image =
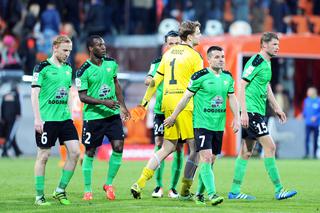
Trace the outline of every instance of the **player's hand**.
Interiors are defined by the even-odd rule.
[[[43,125],[44,125],[42,120],[35,119],[34,124],[34,125],[36,132],[40,133],[41,135],[43,132]]]
[[[104,105],[109,108],[114,110],[119,108],[120,106],[118,101],[116,101],[109,99],[105,99],[107,100],[103,100],[103,105]]]
[[[285,113],[281,110],[283,109],[276,109],[275,112],[276,115],[278,116],[279,120],[280,123],[283,124],[285,123],[287,119]]]
[[[171,127],[175,124],[176,120],[176,119],[171,117],[170,115],[168,118],[164,120],[164,123],[163,123],[165,127]]]
[[[121,116],[120,114],[122,120],[124,121],[128,121],[131,117],[131,115],[129,111],[128,111],[126,107],[120,107],[121,112]]]
[[[234,120],[233,118],[232,124],[232,128],[234,133],[237,133],[239,131],[240,127],[240,120],[235,118]]]
[[[248,113],[244,112],[242,112],[241,115],[240,119],[241,121],[241,126],[244,128],[248,128],[249,126],[249,120]]]
[[[134,121],[142,120],[144,119],[146,114],[146,110],[145,107],[144,107],[140,105],[138,105],[138,106],[130,110],[131,118]]]

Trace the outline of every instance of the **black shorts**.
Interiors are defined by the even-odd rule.
[[[37,132],[35,132],[36,142],[38,147],[43,148],[49,148],[55,145],[55,144],[58,138],[61,146],[65,141],[74,140],[79,140],[77,131],[74,125],[72,120],[70,119],[71,120],[61,121],[48,121],[44,123],[43,129],[43,133],[41,134]]]
[[[87,148],[93,148],[98,147],[102,144],[104,136],[108,137],[109,141],[116,140],[124,140],[124,135],[122,121],[120,117],[120,115],[114,115],[107,118],[102,119],[90,120],[84,120],[83,125],[82,138],[82,142],[85,146]]]
[[[212,150],[212,154],[217,155],[221,153],[223,137],[223,131],[213,131],[202,128],[194,128],[194,133],[197,150],[197,152],[201,151],[202,150],[210,149]]]
[[[248,139],[257,140],[257,138],[264,136],[269,134],[269,133],[265,117],[261,115],[262,114],[248,112],[249,120],[249,128],[242,128],[242,138],[244,139]]]
[[[154,126],[154,136],[164,136],[164,127],[163,123],[165,119],[165,118],[164,114],[155,114],[154,117],[153,128]]]

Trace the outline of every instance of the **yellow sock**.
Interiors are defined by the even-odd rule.
[[[154,171],[146,167],[145,167],[142,172],[140,177],[137,182],[137,184],[138,184],[140,188],[144,188],[146,184],[147,180],[151,179],[153,177],[154,173]]]
[[[180,195],[182,196],[186,196],[191,193],[189,192],[191,191],[189,191],[193,182],[194,181],[189,179],[183,178],[182,181],[182,186]]]

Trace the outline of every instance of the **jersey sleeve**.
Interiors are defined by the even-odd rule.
[[[232,77],[230,77],[230,82],[228,90],[228,94],[233,94],[235,92],[234,87],[234,81]]]
[[[159,64],[158,68],[155,72],[160,74],[160,75],[164,76],[164,62],[163,61],[165,60],[161,60],[160,64]]]
[[[117,77],[119,67],[117,63],[115,61],[114,66],[113,72],[114,70],[113,74],[113,78]]]
[[[254,56],[253,60],[249,60],[245,66],[242,76],[242,79],[248,82],[251,82],[252,80],[256,75],[259,71],[260,70],[260,66],[259,65],[263,62],[263,58],[259,55],[255,55],[257,56]]]
[[[187,89],[191,92],[194,93],[195,93],[200,89],[202,81],[201,82],[201,78],[195,79],[197,80],[192,80],[192,78],[191,78]]]
[[[34,67],[33,74],[32,82],[31,86],[34,87],[41,87],[44,77],[45,73],[44,67],[45,67],[50,64],[46,61],[45,61],[43,62],[42,62],[38,64]]]
[[[149,76],[154,77],[157,70],[156,67],[157,66],[153,63],[151,63],[147,76]]]
[[[83,66],[81,66],[79,70],[76,73],[76,78],[75,80],[77,89],[79,90],[77,91],[83,91],[88,89],[88,76],[86,70],[90,65],[90,64],[86,62]]]

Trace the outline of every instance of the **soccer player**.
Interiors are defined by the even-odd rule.
[[[212,168],[217,155],[221,153],[223,135],[225,127],[226,117],[226,100],[229,99],[229,102],[234,118],[232,125],[234,131],[236,134],[240,126],[240,117],[238,103],[234,91],[234,81],[231,75],[228,71],[224,71],[225,61],[224,52],[222,48],[218,46],[213,46],[208,49],[207,54],[210,66],[193,74],[190,81],[188,88],[185,92],[183,97],[172,114],[164,122],[165,126],[170,127],[174,125],[179,114],[187,105],[193,96],[194,111],[193,109],[193,125],[195,138],[197,149],[200,155],[200,161],[199,166],[200,170],[198,190],[196,194],[196,202],[199,204],[205,204],[203,192],[206,188],[208,195],[211,205],[216,205],[223,202],[224,198],[216,194],[216,190]]]
[[[154,85],[149,85],[141,104],[141,108],[147,107],[149,101],[159,85],[163,80],[163,88],[162,109],[166,118],[171,115],[187,87],[189,80],[193,73],[202,69],[203,67],[203,60],[199,53],[192,48],[199,43],[200,34],[200,23],[198,22],[187,21],[182,23],[179,29],[179,34],[183,44],[176,45],[165,52],[160,63],[156,74],[154,78]],[[143,170],[141,175],[137,182],[132,185],[131,192],[134,198],[139,199],[141,198],[141,191],[145,186],[147,180],[151,179],[154,174],[154,172],[160,165],[162,160],[163,160],[171,153],[176,150],[176,146],[179,138],[186,141],[188,143],[190,150],[189,158],[185,167],[184,177],[182,181],[182,189],[180,195],[181,198],[190,199],[192,196],[189,190],[191,186],[198,162],[198,155],[195,150],[194,137],[192,123],[192,114],[193,106],[190,102],[185,109],[181,113],[181,115],[174,126],[171,129],[165,128],[164,133],[164,139],[162,147],[151,158]]]
[[[158,87],[156,93],[156,103],[154,109],[154,124],[155,146],[155,151],[160,150],[163,142],[164,128],[163,124],[164,118],[164,114],[161,110],[163,89],[163,81]],[[183,161],[183,149],[182,151],[183,143],[177,142],[177,149],[173,155],[173,162],[171,171],[172,171],[170,183],[168,196],[171,198],[178,198],[179,194],[176,190],[176,188],[180,175],[180,171],[182,167]],[[163,197],[163,185],[162,178],[165,164],[163,160],[159,167],[155,172],[156,180],[157,185],[152,194],[152,197],[156,198]],[[180,44],[181,42],[178,32],[174,31],[169,31],[165,36],[165,48],[169,49],[172,46]],[[159,66],[161,59],[161,57],[152,62],[149,72],[145,80],[145,83],[148,87],[150,83],[154,84],[153,78]]]
[[[55,145],[56,140],[59,139],[60,145],[64,144],[67,148],[68,156],[63,169],[59,185],[53,193],[53,197],[58,200],[64,205],[70,204],[70,201],[67,199],[65,190],[69,182],[73,175],[80,153],[78,141],[78,135],[72,120],[70,112],[71,105],[69,95],[69,90],[72,84],[72,69],[66,61],[72,49],[72,41],[66,36],[57,36],[53,42],[53,53],[51,57],[35,66],[33,73],[33,77],[31,94],[31,98],[34,116],[35,136],[38,149],[37,152],[37,158],[35,164],[35,180],[36,196],[35,205],[51,205],[46,200],[44,194],[44,180],[46,164],[50,154],[51,147]]]
[[[280,176],[275,161],[275,153],[276,147],[274,142],[269,134],[267,126],[265,122],[266,100],[268,99],[271,107],[282,123],[286,122],[286,116],[277,102],[271,89],[270,82],[272,74],[271,67],[271,58],[277,55],[279,48],[279,38],[275,33],[267,32],[262,35],[260,42],[261,49],[259,53],[251,57],[249,61],[246,64],[242,76],[239,95],[239,99],[241,110],[242,140],[240,151],[235,163],[235,170],[231,190],[228,195],[229,199],[240,199],[255,200],[254,196],[245,194],[240,192],[240,188],[245,174],[248,160],[252,154],[257,139],[264,149],[264,161],[265,167],[270,179],[274,186],[275,193],[275,197],[277,200],[286,199],[294,196],[297,192],[293,190],[285,190],[280,180]]]
[[[104,136],[107,136],[112,146],[113,151],[109,161],[109,168],[105,184],[103,185],[103,189],[106,193],[106,198],[110,200],[115,200],[115,192],[112,183],[121,165],[124,141],[124,135],[122,121],[121,119],[126,120],[130,118],[130,114],[125,105],[121,87],[117,79],[118,65],[114,59],[106,57],[106,48],[104,40],[100,36],[92,35],[87,40],[87,47],[89,52],[90,58],[81,66],[76,75],[76,84],[78,88],[80,100],[84,103],[83,114],[83,127],[82,142],[86,149],[83,161],[82,168],[84,179],[84,200],[93,200],[91,182],[94,156],[97,148],[102,144]]]

